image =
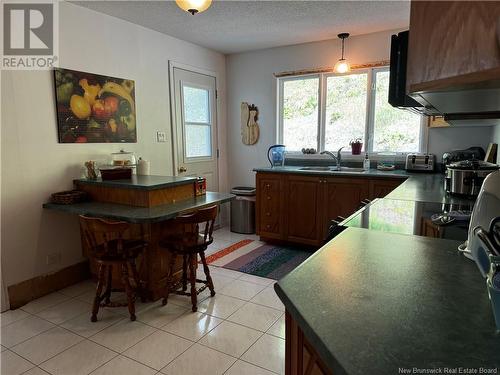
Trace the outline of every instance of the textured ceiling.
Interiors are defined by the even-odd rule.
[[[168,35],[176,37],[223,53],[232,53],[322,40],[334,38],[341,32],[348,32],[354,35],[407,27],[409,20],[409,1],[219,1],[215,0],[206,12],[193,16],[179,9],[173,1],[72,1],[72,3],[132,22]]]

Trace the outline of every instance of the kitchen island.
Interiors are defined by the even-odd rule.
[[[308,366],[317,366],[323,374],[361,374],[382,375],[401,374],[400,369],[407,369],[411,374],[414,368],[500,368],[500,335],[495,329],[495,324],[484,281],[475,264],[457,253],[458,241],[403,235],[349,227],[275,285],[275,290],[287,309],[286,334],[287,374],[299,374]],[[314,364],[308,364],[313,352],[319,355]]]
[[[165,291],[170,253],[164,249],[160,248],[159,243],[162,238],[179,230],[173,219],[180,214],[191,212],[204,207],[223,204],[232,200],[235,196],[227,193],[209,192],[200,196],[195,196],[195,178],[189,178],[166,176],[133,176],[132,180],[114,180],[108,181],[79,179],[74,181],[75,187],[86,192],[90,197],[89,201],[79,203],[64,205],[49,203],[42,205],[46,209],[55,210],[66,213],[130,222],[130,228],[128,235],[133,238],[139,238],[148,242],[148,246],[145,252],[139,259],[139,270],[140,278],[143,284],[142,290],[144,299],[156,300],[162,297]],[[89,257],[91,274],[96,275],[97,267],[90,255],[91,253],[86,242],[82,240],[82,248],[84,256]],[[179,278],[182,267],[182,259],[179,259],[176,266],[175,278]],[[113,277],[119,284],[120,276],[117,271]]]
[[[475,264],[456,251],[461,241],[423,237],[419,235],[391,233],[387,231],[348,227],[275,285],[275,289],[286,308],[286,375],[321,374],[365,374],[384,375],[410,373],[432,369],[449,369],[448,373],[466,373],[468,368],[483,369],[485,373],[500,373],[500,334],[496,329],[485,284]],[[349,178],[350,187],[356,184],[369,185],[369,181],[386,179],[399,180],[399,184],[385,195],[386,199],[413,202],[430,202],[448,208],[471,207],[475,200],[447,194],[444,190],[444,178],[442,174],[410,173],[403,171],[383,172],[374,170],[353,172],[304,170],[300,166],[279,168],[259,168],[254,170],[267,176],[280,175],[304,176],[306,180],[332,181],[332,185],[341,178]],[[383,215],[391,215],[390,210]]]
[[[227,193],[207,192],[205,195],[181,200],[173,203],[165,204],[152,207],[138,207],[122,204],[99,202],[84,202],[67,205],[63,205],[52,203],[47,203],[43,204],[43,208],[74,214],[118,220],[136,224],[144,224],[161,222],[172,219],[182,213],[189,212],[215,204],[219,205],[231,201],[235,196]]]

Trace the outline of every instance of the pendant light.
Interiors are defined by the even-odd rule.
[[[348,33],[342,33],[338,34],[338,36],[342,41],[342,50],[341,57],[335,65],[333,70],[337,73],[345,73],[350,71],[350,66],[348,62],[344,57],[344,45],[345,39],[347,39],[348,38],[350,34]]]
[[[212,0],[175,0],[177,5],[183,10],[188,12],[194,15],[202,12],[209,8],[212,2]]]

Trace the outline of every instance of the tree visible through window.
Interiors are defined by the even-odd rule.
[[[287,131],[283,133],[283,142],[288,146],[290,150],[300,150],[303,148],[317,148],[318,135],[319,81],[319,76],[300,79],[286,80],[283,84],[283,117],[282,115],[283,127]]]
[[[185,145],[185,156],[189,158],[204,157],[211,157],[212,150],[211,121],[209,98],[209,89],[188,86],[183,84],[183,94]]]
[[[389,71],[376,71],[375,106],[374,130],[373,139],[373,151],[377,152],[386,151],[411,152],[416,152],[420,151],[420,135],[421,127],[419,126],[420,116],[411,112],[394,108],[388,103]]]
[[[359,71],[344,75],[322,74],[311,76],[284,78],[280,80],[280,141],[291,151],[299,151],[303,148],[313,148],[333,151],[343,147],[349,148],[349,141],[361,138],[364,144],[363,151],[376,152],[421,152],[420,136],[421,130],[421,116],[413,113],[392,107],[388,102],[389,72],[386,68]]]
[[[368,73],[355,74],[338,76],[328,76],[326,80],[327,85],[326,108],[325,141],[325,150],[336,150],[349,145],[350,140],[365,137],[367,89],[367,85]]]

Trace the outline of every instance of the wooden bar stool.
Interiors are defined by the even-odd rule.
[[[138,256],[147,246],[147,242],[140,240],[123,239],[123,235],[129,228],[129,224],[125,222],[112,222],[97,218],[93,218],[80,216],[80,223],[83,239],[87,244],[90,251],[90,257],[94,259],[98,265],[98,277],[95,297],[92,310],[91,321],[96,323],[99,306],[119,307],[117,306],[127,306],[130,314],[130,320],[135,321],[135,293],[140,287],[140,283],[135,261]],[[113,267],[121,272],[121,280],[127,296],[127,303],[116,303],[111,301],[111,292],[121,290],[112,288]],[[135,287],[133,288],[130,282],[130,275],[134,279]],[[104,284],[106,288],[103,294]]]
[[[211,293],[211,297],[215,295],[214,287],[205,256],[205,251],[209,245],[213,242],[213,229],[218,210],[218,206],[212,206],[207,208],[201,209],[194,213],[180,216],[175,219],[175,223],[179,226],[180,232],[174,235],[166,237],[160,241],[160,246],[171,252],[171,256],[165,296],[162,301],[163,306],[167,304],[169,294],[174,293],[191,297],[192,307],[193,312],[197,312],[197,295],[208,287]],[[183,257],[182,284],[182,290],[178,292],[179,283],[174,284],[173,279],[174,269],[176,260],[179,255]],[[196,279],[197,259],[198,253],[202,262],[206,280]],[[189,272],[190,292],[186,292],[187,288],[188,272],[189,265]],[[205,284],[199,289],[196,288],[196,282]]]

